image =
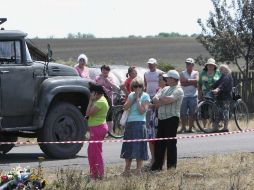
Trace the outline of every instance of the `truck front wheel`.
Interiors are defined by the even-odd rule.
[[[15,145],[16,144],[0,144],[0,154],[5,154],[11,150]],[[5,134],[6,135],[0,134],[0,142],[15,142],[17,141],[17,137],[13,136],[9,136]]]
[[[38,142],[50,142],[71,141],[85,141],[85,134],[87,129],[84,118],[78,108],[71,104],[66,102],[61,102],[52,107],[47,116],[45,122],[44,127],[39,131]],[[52,158],[60,159],[71,158],[75,156],[79,152],[83,145],[83,143],[55,143],[51,144],[43,143],[39,143],[41,150],[47,155]]]

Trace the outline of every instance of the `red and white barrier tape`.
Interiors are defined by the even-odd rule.
[[[136,139],[130,140],[118,139],[114,139],[98,141],[67,141],[49,142],[34,142],[26,141],[8,142],[0,142],[0,145],[6,144],[25,145],[47,144],[69,144],[88,143],[103,143],[122,142],[134,142],[153,141],[165,140],[182,139],[190,139],[207,137],[216,136],[223,136],[227,135],[245,133],[250,132],[254,132],[254,129],[247,129],[249,130],[237,131],[227,132],[219,133],[215,133],[205,134],[186,136],[182,136],[163,138],[145,139]]]

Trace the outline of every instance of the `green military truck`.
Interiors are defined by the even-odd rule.
[[[0,142],[13,142],[17,141],[18,137],[26,137],[37,138],[37,142],[81,141],[85,140],[85,135],[87,128],[84,116],[88,103],[90,93],[88,87],[89,80],[82,79],[72,67],[47,61],[32,61],[26,42],[26,33],[20,31],[6,30],[0,29]],[[42,151],[51,158],[69,158],[73,157],[79,152],[82,147],[83,143],[67,143],[63,144],[59,143],[43,143],[39,145]],[[15,144],[0,144],[0,154],[5,154],[13,148]],[[0,19],[0,24],[6,21],[6,19]]]

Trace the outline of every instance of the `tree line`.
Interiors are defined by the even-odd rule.
[[[199,35],[197,34],[193,34],[189,35],[185,34],[181,34],[177,32],[172,32],[168,33],[166,32],[162,32],[156,35],[152,35],[146,36],[145,37],[140,35],[130,35],[126,37],[120,37],[123,38],[160,38],[177,37],[195,37],[195,38]],[[94,35],[89,33],[83,33],[80,32],[76,33],[68,33],[66,37],[64,38],[71,39],[91,39],[98,38]],[[55,36],[50,36],[49,38],[53,39],[54,37]],[[37,36],[34,38],[39,39],[39,37]]]

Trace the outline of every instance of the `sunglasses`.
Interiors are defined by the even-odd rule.
[[[136,84],[138,85],[134,85],[131,87],[136,88],[142,88],[143,86],[144,85],[140,85]]]

